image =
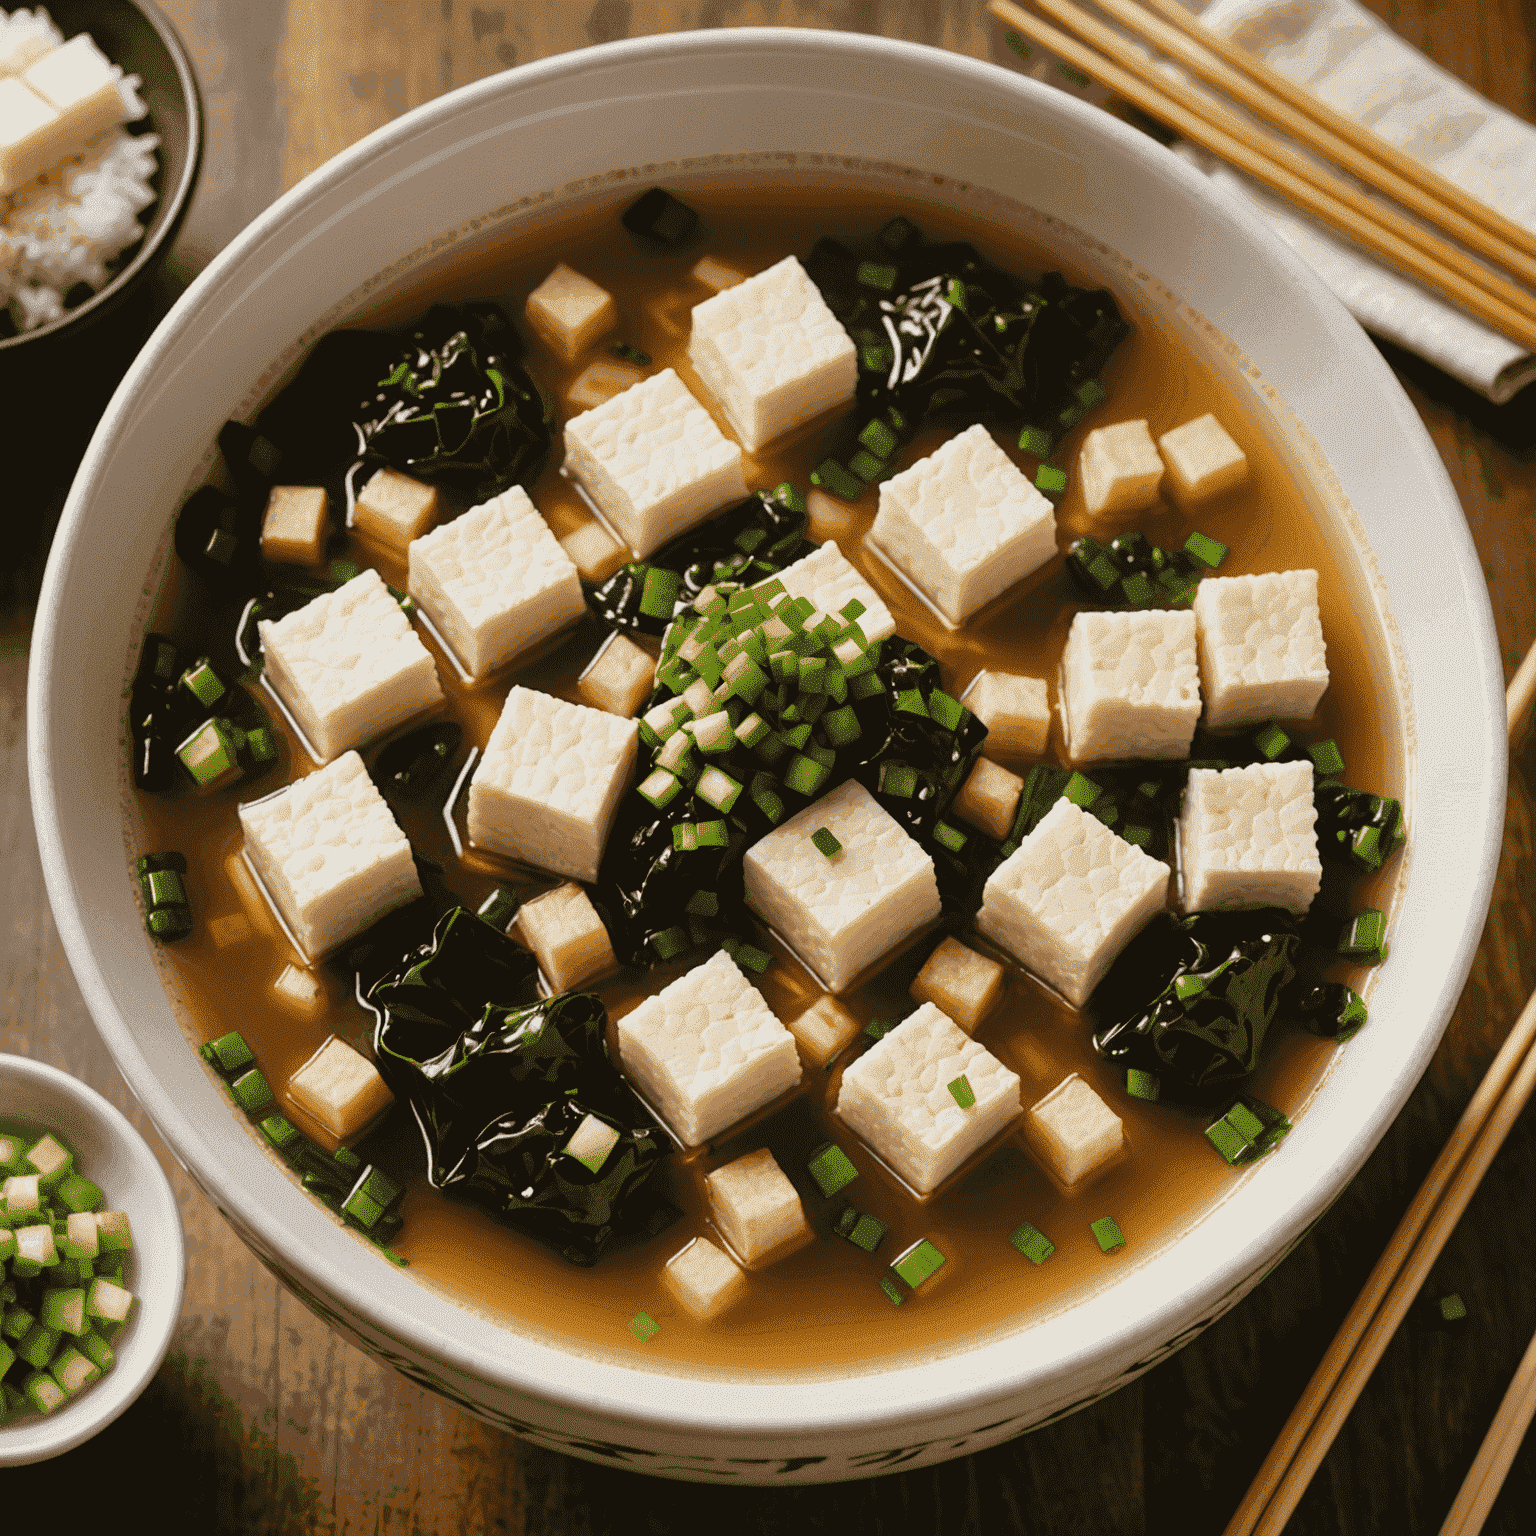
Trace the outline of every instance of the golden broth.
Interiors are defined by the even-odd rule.
[[[1020,1076],[1026,1106],[1075,1070],[1124,1118],[1129,1155],[1066,1195],[1012,1142],[927,1206],[917,1206],[831,1116],[839,1075],[811,1068],[793,1105],[692,1161],[673,1158],[665,1177],[685,1217],[660,1237],[582,1270],[424,1182],[419,1135],[402,1110],[360,1150],[408,1183],[398,1247],[416,1278],[516,1331],[550,1334],[577,1348],[691,1368],[834,1370],[853,1361],[953,1346],[1022,1319],[1053,1313],[1177,1238],[1239,1181],[1204,1140],[1205,1117],[1128,1099],[1116,1071],[1095,1057],[1084,1022],[1017,970],[977,1037]],[[1305,739],[1337,738],[1352,782],[1387,793],[1395,717],[1379,700],[1369,633],[1293,468],[1240,403],[1237,391],[1169,318],[1111,281],[1132,331],[1104,372],[1110,400],[1066,439],[1057,460],[1071,467],[1083,432],[1096,423],[1145,416],[1154,435],[1212,410],[1249,454],[1250,482],[1188,518],[1168,508],[1127,521],[1171,549],[1197,527],[1232,547],[1222,575],[1316,567],[1332,683]],[[683,255],[638,254],[616,224],[624,200],[517,241],[515,250],[480,250],[360,320],[400,324],[434,300],[500,295],[513,313],[559,257],[616,295],[619,328],[572,366],[533,339],[528,365],[557,400],[585,364],[623,339],[677,372],[704,399],[684,356],[689,308],[710,294],[687,274],[702,251],[751,272],[794,252],[804,256],[821,233],[863,234],[897,211],[891,199],[836,190],[776,196],[765,220],[761,194],[684,192],[706,217],[708,240]],[[350,979],[321,966],[327,1006],[306,1020],[282,1006],[271,985],[293,956],[268,915],[238,888],[236,789],[205,799],[140,797],[148,847],[186,850],[196,932],[166,953],[191,1031],[201,1039],[239,1028],[294,1122],[312,1129],[282,1098],[287,1077],[333,1032],[365,1047],[371,1019],[351,998]],[[721,1163],[766,1143],[801,1189],[819,1241],[749,1279],[747,1298],[712,1323],[694,1322],[671,1298],[660,1277],[664,1260],[705,1230],[702,1175]],[[1059,558],[957,634],[947,631],[861,544],[877,505],[873,488],[852,506],[813,497],[812,539],[834,538],[894,611],[899,631],[941,658],[947,688],[957,696],[983,666],[1052,678],[1077,605]],[[483,747],[512,680],[567,698],[605,632],[589,620],[547,656],[467,691],[447,657],[437,657],[450,715]],[[1069,280],[1097,287],[1105,279],[968,217],[915,206],[910,213],[929,236],[972,239],[990,259],[1024,274],[1063,267]],[[1251,1090],[1287,1112],[1301,1108],[1320,1079],[1335,1047],[1302,1032],[1275,1036]],[[442,863],[460,900],[476,907],[499,880],[456,859],[436,808],[400,816],[417,851]],[[818,423],[746,461],[749,485],[808,484],[825,423]],[[929,945],[922,945],[843,1000],[861,1021],[910,1012],[907,987]],[[877,1286],[888,1261],[926,1235],[949,1262],[898,1312]],[[758,986],[778,1016],[791,1019],[820,993],[799,965],[780,950]],[[841,1196],[824,1201],[804,1173],[805,1154],[831,1136],[849,1152],[862,1177]],[[532,496],[560,536],[590,515],[558,470],[559,449]],[[699,961],[697,954],[647,975],[628,974],[597,987],[614,1015]],[[877,1257],[830,1234],[848,1200],[890,1224]],[[1028,1220],[1055,1242],[1056,1254],[1038,1269],[1010,1247],[1007,1234]],[[197,643],[174,572],[154,626]],[[1075,481],[1058,506],[1059,547],[1090,528]],[[354,536],[344,557],[376,565],[388,581],[404,586],[404,564]],[[1126,1249],[1103,1256],[1088,1223],[1109,1213],[1125,1232]],[[286,737],[282,762],[260,793],[312,768]],[[245,914],[251,933],[219,947],[209,920]],[[662,1330],[642,1346],[625,1326],[643,1308]],[[1382,874],[1361,891],[1386,906],[1396,875]],[[902,468],[939,443],[932,435],[905,449]],[[528,895],[553,882],[526,881]]]

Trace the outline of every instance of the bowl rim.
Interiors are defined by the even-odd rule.
[[[1419,449],[1422,471],[1441,500],[1456,506],[1450,483],[1417,416],[1389,369],[1339,303],[1251,209],[1130,127],[1091,106],[994,65],[922,45],[852,34],[786,28],[753,28],[630,39],[541,60],[457,89],[379,129],[311,174],[259,216],[192,284],[131,369],[99,426],[70,495],[44,583],[29,699],[30,765],[39,842],[61,936],[99,1028],[155,1123],[178,1130],[172,1142],[200,1182],[219,1191],[225,1209],[239,1208],[240,1191],[220,1187],[217,1162],[205,1169],[188,1147],[202,1148],[199,1135],[158,1081],[121,1017],[93,950],[85,914],[65,868],[62,808],[53,793],[49,764],[58,738],[42,703],[60,607],[66,553],[77,537],[110,437],[138,387],[245,258],[307,204],[461,110],[615,61],[651,61],[674,54],[694,61],[725,51],[831,52],[855,67],[899,60],[940,77],[937,83],[1005,88],[1119,147],[1237,229],[1331,315],[1339,346],[1382,383],[1384,411]],[[492,1356],[373,1291],[365,1306],[340,1260],[305,1249],[284,1253],[285,1229],[269,1212],[247,1210],[244,1217],[269,1253],[282,1253],[305,1287],[322,1295],[350,1297],[372,1327],[482,1382],[588,1417],[683,1433],[711,1432],[760,1442],[765,1435],[918,1423],[993,1406],[1023,1385],[1021,1373],[929,1371],[925,1361],[873,1362],[848,1374],[866,1385],[880,1377],[894,1384],[905,1405],[894,1408],[887,1393],[870,1393],[853,1406],[843,1393],[782,1392],[783,1383],[710,1378],[705,1392],[657,1393],[656,1382],[698,1383],[696,1375],[630,1366],[525,1339],[526,1349]],[[1476,949],[1480,918],[1462,936],[1443,985],[1449,994],[1437,1027],[1429,1031],[1345,1150],[1358,1163],[1390,1125],[1433,1052]],[[1483,667],[1480,707],[1502,717],[1502,686],[1487,599],[1469,532],[1458,516],[1450,556],[1480,618],[1468,642]],[[1224,1277],[1203,1272],[1169,1299],[1094,1339],[1093,1353],[1126,1352],[1191,1309],[1220,1304]],[[1471,905],[1485,913],[1497,862],[1503,786],[1500,776],[1485,807],[1481,862],[1471,883]],[[1260,1248],[1285,1252],[1334,1197],[1314,1191],[1294,1204],[1281,1237],[1268,1230]],[[942,1357],[949,1362],[973,1357],[984,1342]],[[604,1384],[595,1403],[592,1381]],[[1071,1366],[1055,1362],[1058,1377]]]
[[[151,1305],[141,1288],[136,1315],[129,1321],[130,1338],[112,1371],[52,1415],[0,1426],[0,1468],[25,1465],[52,1458],[84,1443],[109,1425],[135,1402],[164,1362],[179,1318],[185,1290],[185,1238],[179,1207],[172,1186],[148,1142],[119,1109],[94,1088],[61,1069],[30,1057],[0,1053],[0,1080],[34,1085],[71,1103],[84,1117],[103,1128],[104,1137],[123,1149],[132,1165],[134,1181],[142,1187],[138,1207],[152,1209],[155,1221],[154,1250],[143,1259],[141,1267],[152,1271],[156,1290]],[[141,1234],[135,1233],[135,1253],[141,1250]],[[151,1277],[139,1275],[136,1284]]]
[[[187,108],[187,157],[174,187],[163,190],[158,201],[166,211],[163,218],[153,219],[134,256],[106,284],[81,303],[65,311],[58,319],[0,340],[0,355],[59,336],[75,327],[94,322],[114,308],[163,250],[168,252],[190,209],[192,194],[200,176],[204,147],[204,101],[190,58],[176,28],[152,0],[124,0],[143,16],[168,52]]]

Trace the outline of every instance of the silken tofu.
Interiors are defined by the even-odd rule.
[[[1313,765],[1309,762],[1258,764],[1225,770],[1191,769],[1183,799],[1179,823],[1184,908],[1187,912],[1278,906],[1298,913],[1306,911],[1321,887],[1322,871],[1315,829],[1316,813],[1313,790]]]
[[[880,485],[878,512],[869,537],[952,625],[962,624],[977,610],[1049,561],[1056,553],[1054,508],[994,440],[986,427],[978,424],[957,435],[933,453]]]
[[[593,342],[617,323],[617,308],[612,294],[561,261],[528,297],[524,313],[529,325],[566,362],[572,362]]]
[[[1194,615],[1188,611],[1148,610],[1123,612],[1085,611],[1074,616],[1063,653],[1060,671],[1060,707],[1068,759],[1074,763],[1135,758],[1178,759],[1188,755],[1202,707]]]
[[[1200,582],[1192,607],[1199,634],[1199,663],[1204,684],[1208,725],[1214,728],[1270,718],[1310,719],[1329,683],[1315,569],[1221,578],[1209,576]]]
[[[1077,1007],[1081,1007],[1116,956],[1165,902],[1171,869],[1120,837],[1066,798],[1057,801],[1015,851],[987,879],[976,928]]]
[[[916,1192],[927,1195],[1002,1131],[1021,1113],[1020,1078],[930,1002],[919,1008],[844,1071],[836,1112]],[[949,1085],[964,1076],[975,1102],[964,1109]]]
[[[800,1082],[801,1066],[794,1038],[724,950],[648,998],[618,1022],[619,1055],[623,1066],[685,1146],[699,1146],[709,1141]]]
[[[578,620],[586,612],[578,570],[520,485],[514,487],[410,543],[408,588],[471,676],[479,678]]]
[[[798,1192],[766,1147],[743,1156],[713,1171],[704,1179],[711,1220],[744,1264],[755,1265],[777,1259],[813,1238]]]
[[[1040,1162],[1063,1184],[1070,1187],[1118,1153],[1124,1142],[1122,1121],[1087,1083],[1073,1072],[1028,1110],[1023,1127],[1025,1140]]]
[[[857,379],[857,348],[796,258],[792,256],[724,290],[693,308],[688,359],[748,452],[839,405],[852,405]]]
[[[422,894],[411,847],[356,752],[347,752],[330,764],[262,800],[239,807],[247,854],[307,959],[315,960],[397,907]]]
[[[578,479],[601,512],[640,559],[721,508],[746,496],[740,447],[726,439],[702,405],[690,393],[670,367],[567,422],[564,431],[566,471]]]
[[[326,760],[377,737],[443,700],[434,661],[376,570],[367,569],[332,593],[325,593],[283,618],[258,624],[267,679],[293,715],[321,760]]]
[[[676,1300],[695,1318],[704,1319],[717,1315],[745,1294],[746,1274],[725,1251],[708,1238],[700,1237],[692,1241],[669,1260],[663,1270],[664,1282]]]
[[[474,846],[582,881],[594,881],[619,800],[630,783],[637,751],[638,722],[514,685],[472,777],[468,799],[468,831]]]
[[[829,540],[818,549],[779,572],[777,578],[790,598],[804,597],[821,613],[837,616],[851,598],[860,601],[866,610],[856,621],[867,641],[886,639],[895,632],[895,620],[889,609],[876,591],[842,554],[835,541]]]
[[[742,861],[747,902],[783,937],[830,991],[838,992],[941,913],[933,860],[858,782],[849,781],[803,810],[748,849]],[[842,846],[830,859],[818,849],[812,835],[825,827]]]

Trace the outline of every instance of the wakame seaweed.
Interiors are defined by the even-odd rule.
[[[1088,1009],[1098,1023],[1093,1039],[1097,1053],[1118,1065],[1158,1074],[1164,1097],[1199,1103],[1211,1103],[1256,1068],[1268,1032],[1280,1011],[1283,991],[1296,975],[1296,953],[1301,941],[1293,919],[1282,911],[1269,909],[1243,913],[1159,914],[1124,951],[1089,1000]]]
[[[806,270],[859,348],[859,370],[855,410],[817,474],[819,484],[839,495],[852,496],[891,470],[895,450],[925,426],[956,426],[977,421],[1012,432],[1035,425],[1054,438],[1083,417],[1086,399],[1102,399],[1102,390],[1086,394],[1129,329],[1108,291],[1076,288],[1054,271],[1031,283],[988,262],[967,242],[928,242],[910,221],[898,217],[864,240],[819,239],[806,261]]]
[[[593,1264],[616,1238],[658,1232],[676,1213],[649,1185],[669,1149],[661,1132],[610,1060],[604,1036],[606,1012],[597,996],[574,993],[530,999],[534,958],[468,909],[457,908],[442,916],[428,941],[408,952],[367,994],[376,1012],[374,1051],[380,1071],[396,1095],[407,1100],[425,1141],[430,1184],[467,1197],[580,1266]],[[589,1113],[618,1133],[618,1141],[596,1171],[563,1151]]]

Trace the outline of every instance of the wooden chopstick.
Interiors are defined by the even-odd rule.
[[[1142,4],[1291,106],[1382,164],[1403,179],[1420,187],[1426,194],[1480,226],[1504,242],[1536,256],[1536,235],[1519,225],[1317,97],[1241,47],[1208,28],[1175,0],[1140,0]]]
[[[1536,1335],[1533,1335],[1479,1452],[1442,1527],[1440,1536],[1476,1536],[1487,1519],[1536,1409]]]
[[[1385,142],[1355,125],[1356,134],[1346,136],[1332,125],[1342,115],[1323,107],[1322,113],[1301,111],[1265,79],[1261,82],[1209,51],[1212,34],[1192,21],[1187,29],[1173,26],[1150,14],[1133,0],[1092,0],[1096,8],[1154,44],[1158,50],[1259,117],[1269,121],[1305,147],[1346,170],[1366,184],[1398,202],[1477,255],[1536,286],[1536,238],[1521,230],[1522,239],[1510,240],[1461,210],[1468,196],[1437,175],[1408,177],[1373,150]],[[1063,20],[1051,0],[1036,0],[1038,8]],[[1359,135],[1373,144],[1369,150],[1356,141]],[[1444,194],[1449,189],[1459,194],[1454,200]],[[1270,70],[1276,81],[1285,78]],[[1090,38],[1105,53],[1104,45]]]
[[[1181,98],[1173,97],[1160,70],[1123,37],[1065,0],[1040,0],[1060,19],[1105,51],[1097,53],[1007,0],[988,0],[992,13],[1138,106],[1490,325],[1528,350],[1536,352],[1536,299],[1396,212],[1372,200],[1285,145],[1278,144],[1210,96],[1192,88]]]
[[[1510,739],[1513,743],[1530,712],[1533,701],[1536,697],[1536,645],[1532,645],[1507,688],[1506,699],[1507,726]]]

